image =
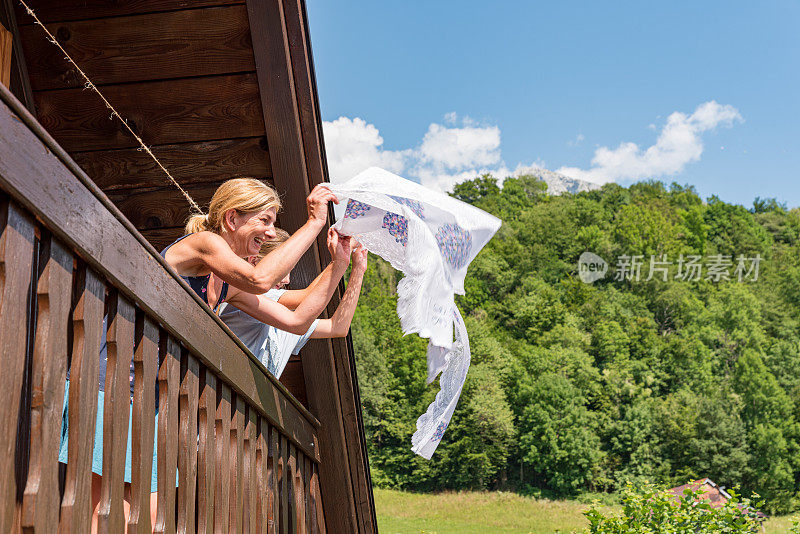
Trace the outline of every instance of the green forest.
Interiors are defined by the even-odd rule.
[[[561,499],[587,493],[619,492],[628,483],[654,483],[667,487],[705,476],[746,496],[755,491],[765,499],[768,513],[786,513],[800,508],[800,214],[773,199],[757,199],[751,209],[715,198],[701,199],[693,187],[644,181],[627,187],[611,184],[581,194],[548,195],[544,183],[531,175],[505,179],[501,188],[495,177],[485,175],[456,186],[452,195],[502,218],[504,225],[469,267],[465,296],[456,297],[470,336],[473,362],[456,412],[431,462],[409,451],[416,420],[438,392],[438,381],[426,387],[426,339],[402,335],[395,309],[398,272],[373,255],[352,329],[372,479],[376,487],[421,491],[498,489]],[[588,250],[609,263],[606,277],[589,284],[579,278],[578,258]],[[643,256],[640,278],[616,275],[618,258]],[[704,267],[699,276],[687,279],[679,257],[702,256]],[[736,270],[738,257],[759,258],[758,271],[739,280]],[[647,280],[651,256],[664,261],[666,269]],[[709,267],[714,257],[732,262],[724,273]]]

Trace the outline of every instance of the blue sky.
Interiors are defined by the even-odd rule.
[[[625,184],[649,177],[692,184],[704,198],[714,194],[725,200],[750,206],[755,197],[775,197],[792,207],[800,205],[800,2],[479,2],[467,1],[341,2],[306,0],[332,179],[342,180],[373,164],[441,189],[483,170],[507,174],[535,165],[597,182],[614,181]]]

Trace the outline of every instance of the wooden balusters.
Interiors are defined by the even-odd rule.
[[[214,529],[214,481],[216,461],[215,434],[216,404],[217,379],[208,369],[202,367],[200,377],[200,395],[198,407],[198,491],[197,498],[198,516],[197,529],[199,534],[213,533]]]
[[[230,512],[229,528],[231,532],[240,532],[242,527],[243,497],[243,449],[244,417],[244,410],[245,406],[240,396],[236,395],[234,409],[231,418],[230,434],[229,467],[231,479]]]
[[[42,241],[40,256],[40,267],[36,294],[37,314],[36,335],[31,372],[31,417],[29,470],[23,498],[21,520],[22,527],[44,532],[57,524],[60,505],[57,467],[63,404],[67,356],[67,332],[71,302],[72,274],[72,255],[55,240],[47,236]]]
[[[280,478],[281,473],[280,450],[280,439],[279,434],[276,428],[270,425],[269,445],[270,449],[271,471],[270,483],[271,483],[270,493],[272,500],[272,513],[274,520],[274,532],[280,532]]]
[[[103,474],[97,526],[102,533],[124,530],[125,450],[131,440],[130,514],[126,523],[130,532],[210,532],[215,531],[287,533],[325,532],[319,491],[318,466],[287,435],[275,427],[153,321],[112,288],[106,297],[104,281],[79,261],[73,277],[73,256],[46,233],[39,248],[35,336],[31,374],[31,426],[29,470],[16,528],[47,531],[56,523],[62,532],[85,532],[91,525],[92,455],[96,416],[101,416],[103,431]],[[21,274],[32,266],[34,226],[7,202],[0,207],[3,222],[0,249],[0,324],[26,316],[26,308],[9,309],[10,298],[24,299],[30,279]],[[68,350],[71,354],[69,390],[69,432],[67,476],[60,516],[57,470],[64,381]],[[0,361],[4,372],[0,377],[16,395],[10,400],[19,402],[25,342],[16,344],[18,369],[12,369],[10,357]],[[98,365],[104,328],[106,335],[106,369],[103,413],[98,414]],[[155,526],[150,520],[153,443],[157,435],[158,497]],[[8,476],[2,489],[10,494],[3,520],[14,518],[13,460],[1,464]],[[0,333],[3,355],[11,354],[11,333],[24,338],[25,329],[5,329]],[[13,449],[13,439],[2,436],[0,443]],[[131,399],[131,360],[133,372],[133,394]]]
[[[15,514],[16,479],[15,474],[15,453],[19,412],[20,392],[22,386],[25,363],[26,318],[27,314],[25,303],[31,279],[31,266],[33,258],[34,230],[32,219],[3,196],[0,200],[0,391],[4,392],[4,405],[0,413],[0,463],[0,532],[10,532]]]
[[[180,345],[162,329],[160,333],[160,343],[159,347],[160,365],[158,373],[159,401],[157,471],[158,500],[155,533],[175,533],[175,490],[178,449],[178,399],[180,372]]]
[[[130,370],[133,352],[134,326],[135,316],[133,306],[122,296],[113,290],[108,298],[107,331],[107,364],[105,381],[103,421],[103,471],[101,495],[98,516],[98,531],[103,532],[120,532],[125,528],[123,502],[126,455],[128,436],[128,417],[130,409]]]
[[[297,451],[295,486],[296,505],[298,531],[303,534],[307,534],[308,530],[308,526],[306,516],[306,486],[304,478],[305,464],[304,457],[300,451]]]
[[[197,469],[197,448],[198,442],[197,423],[199,373],[199,365],[196,359],[184,350],[181,360],[181,379],[179,401],[179,475],[178,498],[178,532],[195,532],[195,508]]]
[[[280,437],[280,473],[279,482],[280,504],[280,532],[285,534],[289,532],[289,519],[290,515],[289,506],[289,488],[291,479],[289,475],[288,458],[289,458],[288,449],[288,442],[286,436],[281,434]]]
[[[131,504],[128,525],[129,532],[152,533],[150,501],[153,463],[155,427],[155,381],[158,362],[158,327],[140,311],[136,312],[134,366],[134,388],[132,410],[132,455]]]
[[[104,281],[79,261],[73,277],[73,256],[46,233],[39,248],[35,336],[31,373],[31,421],[29,470],[16,528],[47,531],[56,523],[63,532],[85,532],[91,527],[92,461],[96,419],[99,415],[103,430],[103,474],[98,519],[99,532],[124,531],[125,452],[131,442],[130,512],[126,522],[130,532],[210,532],[214,531],[287,533],[325,532],[320,496],[317,464],[283,433],[203,365],[147,315],[112,288],[106,297]],[[7,202],[0,205],[0,215],[5,222],[0,239],[0,323],[26,317],[26,308],[9,309],[10,298],[24,299],[30,279],[20,275],[33,264],[33,225]],[[59,503],[57,464],[68,350],[71,354],[69,390],[69,457],[63,502]],[[16,344],[18,369],[13,369],[11,357],[1,360],[2,376],[18,405],[25,341]],[[106,366],[103,413],[98,414],[98,365],[105,328]],[[158,497],[156,525],[151,525],[151,485],[155,437],[157,437]],[[14,464],[11,460],[2,464],[10,512],[2,520],[14,518]],[[0,334],[4,356],[11,354],[11,332],[24,339],[25,329],[4,329]],[[0,444],[14,449],[13,439],[2,436]],[[130,375],[133,368],[132,398]],[[7,268],[13,258],[14,269]]]
[[[272,464],[269,451],[269,425],[265,419],[259,418],[256,453],[256,465],[258,481],[257,489],[258,493],[257,509],[258,527],[257,531],[261,533],[274,533],[274,518],[272,510],[273,496],[272,473]]]
[[[256,501],[258,488],[256,468],[256,432],[257,422],[256,415],[253,409],[248,407],[245,417],[244,440],[244,483],[243,506],[243,531],[247,533],[255,534],[257,522],[257,506]]]
[[[317,464],[312,464],[311,487],[310,496],[313,503],[312,508],[312,533],[326,533],[326,526],[324,517],[319,478],[319,472]]]
[[[314,532],[313,527],[313,500],[311,494],[311,481],[312,465],[310,459],[306,456],[304,456],[303,476],[304,484],[304,490],[306,518],[307,532]]]
[[[68,458],[65,489],[61,507],[59,530],[66,533],[71,532],[78,534],[89,531],[93,510],[91,500],[92,459],[97,412],[98,372],[104,309],[105,288],[102,279],[80,262],[74,278],[73,293],[72,330],[73,335],[68,404],[73,408],[68,410]]]
[[[227,384],[221,383],[217,393],[217,405],[215,427],[216,453],[215,488],[215,507],[214,528],[215,532],[224,532],[228,531],[230,499],[230,471],[229,462],[231,411],[231,390]]]
[[[290,444],[289,458],[290,488],[290,496],[292,503],[292,515],[290,519],[292,522],[293,532],[305,534],[304,523],[304,508],[302,504],[303,499],[301,474],[298,463],[298,455],[297,450],[294,444]]]

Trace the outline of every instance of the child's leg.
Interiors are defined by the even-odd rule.
[[[93,512],[91,526],[91,533],[96,534],[98,530],[98,524],[99,506],[102,493],[102,476],[92,472],[92,500]],[[128,499],[123,499],[123,517],[126,525],[130,514],[130,504]]]
[[[150,507],[151,525],[153,529],[156,525],[157,509],[157,492],[152,492],[150,498]]]
[[[99,504],[101,496],[102,480],[102,476],[92,472],[92,485],[91,489],[92,495],[92,506],[93,512],[91,526],[91,533],[96,534],[97,530]]]

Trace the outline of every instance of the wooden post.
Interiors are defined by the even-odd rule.
[[[13,34],[0,24],[0,84],[4,85],[5,87],[10,88],[10,87],[12,52]]]
[[[0,435],[0,532],[10,532],[15,515],[15,496],[17,492],[14,461],[21,388],[23,383],[26,329],[22,327],[26,322],[26,308],[18,303],[25,302],[31,280],[31,268],[34,246],[34,227],[32,218],[4,197],[0,195],[0,270],[5,275],[0,278],[0,389],[6,393],[6,401],[0,413],[0,427],[5,429]]]
[[[325,181],[324,154],[316,97],[313,93],[314,77],[307,35],[301,29],[307,26],[302,0],[246,0],[258,82],[275,188],[283,195],[287,209],[281,216],[281,226],[292,232],[305,223],[305,197],[313,186]],[[375,533],[374,505],[360,418],[360,409],[352,350],[347,342],[313,341],[303,350],[303,369],[310,410],[321,421],[318,482],[322,490],[317,499],[324,495],[329,515],[323,519],[330,531]],[[302,285],[309,283],[320,272],[327,253],[322,232],[317,242],[301,259],[292,273],[292,279]]]

